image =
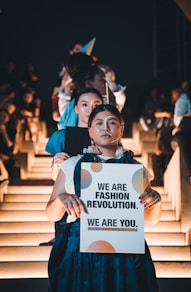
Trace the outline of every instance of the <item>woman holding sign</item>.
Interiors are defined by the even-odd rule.
[[[48,265],[48,269],[50,285],[50,291],[55,291],[60,292],[64,290],[70,292],[74,291],[85,292],[93,291],[106,292],[142,292],[140,291],[154,292],[158,291],[156,275],[154,267],[147,244],[145,243],[145,253],[118,253],[111,251],[104,252],[104,248],[101,252],[80,252],[80,216],[82,212],[88,215],[88,209],[86,205],[80,197],[81,185],[81,163],[84,162],[110,163],[139,164],[132,156],[132,152],[123,149],[120,142],[124,128],[124,121],[119,111],[113,105],[106,105],[97,105],[90,115],[88,126],[92,144],[89,148],[89,153],[82,155],[71,157],[61,164],[61,168],[53,188],[52,194],[46,208],[47,215],[50,221],[59,221],[60,223],[56,233],[56,239],[51,252]],[[139,201],[140,205],[144,206],[145,223],[155,224],[159,221],[161,214],[161,199],[160,194],[151,188],[149,182],[151,178],[145,168],[143,181],[145,191],[139,195]]]

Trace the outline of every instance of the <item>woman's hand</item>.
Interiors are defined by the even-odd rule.
[[[77,218],[80,218],[80,215],[82,211],[88,214],[88,211],[84,203],[77,195],[73,194],[71,194],[63,193],[59,195],[59,198],[61,202],[65,209],[65,211],[69,214],[67,215],[71,215]]]
[[[70,157],[67,153],[63,152],[59,152],[61,153],[56,153],[53,158],[53,165],[56,164],[60,164],[61,163]]]
[[[146,189],[139,197],[140,201],[140,203],[142,203],[143,204],[145,209],[149,209],[153,207],[157,202],[161,201],[161,197],[159,193],[153,189],[151,188]]]

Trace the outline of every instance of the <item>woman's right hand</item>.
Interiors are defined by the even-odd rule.
[[[61,202],[64,207],[66,212],[70,215],[77,218],[80,218],[80,215],[82,211],[87,214],[88,214],[88,211],[84,203],[77,195],[73,194],[72,194],[63,193],[59,195],[59,198]]]
[[[59,152],[61,153],[56,153],[54,157],[53,156],[52,165],[52,177],[54,181],[56,180],[58,173],[60,169],[60,164],[64,161],[70,157],[67,153],[63,152]]]
[[[56,153],[53,158],[53,165],[56,164],[60,164],[61,163],[70,157],[67,153],[63,152],[59,152],[61,153]]]

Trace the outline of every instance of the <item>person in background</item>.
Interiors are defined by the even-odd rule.
[[[70,100],[71,94],[73,89],[73,85],[70,77],[67,72],[65,67],[62,63],[62,68],[58,75],[58,79],[54,88],[51,96],[52,108],[52,117],[55,122],[59,121],[62,114],[62,107],[64,107],[64,104]],[[72,55],[77,53],[83,46],[84,45],[80,42],[75,42],[77,43],[72,44],[69,49],[69,55]]]
[[[39,79],[39,75],[36,64],[32,61],[28,61],[30,62],[27,62],[26,66],[22,75],[21,82],[21,88],[25,89],[26,88],[31,88],[33,90],[33,94],[36,96],[37,95]]]
[[[10,179],[14,178],[14,173],[15,159],[13,151],[14,151],[14,147],[16,134],[16,125],[12,122],[11,115],[7,110],[2,108],[1,110],[0,108],[0,158],[2,161],[8,173]]]
[[[23,139],[26,140],[33,140],[33,137],[35,140],[35,136],[32,134],[37,131],[34,128],[34,123],[37,127],[37,122],[39,118],[40,112],[40,110],[38,105],[36,102],[33,89],[26,87],[23,91],[23,93],[21,101],[18,108],[18,117],[21,122],[23,126]]]
[[[158,88],[156,87],[152,87],[150,91],[150,94],[146,101],[144,105],[144,111],[142,116],[140,116],[139,121],[141,126],[143,130],[147,132],[147,131],[156,130],[161,127],[162,121],[161,123],[161,119],[157,117],[155,117],[155,113],[161,111],[161,105],[160,92]]]
[[[78,94],[75,99],[74,109],[76,113],[78,118],[76,121],[76,124],[72,127],[88,128],[88,119],[91,112],[94,107],[102,103],[103,103],[103,98],[99,91],[94,88],[88,87],[87,88],[83,88]],[[46,145],[45,150],[50,154],[54,156],[53,159],[52,166],[53,176],[53,180],[55,180],[56,179],[59,168],[60,163],[69,158],[70,154],[64,152],[65,148],[65,142],[66,128],[55,131],[50,137]],[[84,152],[82,152],[78,154],[82,154]],[[75,142],[78,143],[78,141]],[[88,131],[87,134],[88,136]]]
[[[182,91],[181,86],[172,88],[171,93],[172,98],[174,102],[174,111],[173,118],[174,128],[172,132],[172,137],[171,144],[174,151],[178,145],[180,147],[180,151],[185,164],[187,167],[187,174],[189,183],[191,184],[191,129],[191,103],[190,98],[187,92],[186,91]],[[184,120],[187,124],[188,125],[184,126],[183,125]]]
[[[26,89],[27,90],[29,87],[32,92],[37,106],[39,109],[41,105],[41,99],[38,92],[39,80],[39,73],[37,67],[37,66],[34,61],[30,60],[32,61],[28,61],[24,69],[20,83],[21,87],[20,93],[21,95],[22,96]]]
[[[116,106],[120,112],[123,110],[126,100],[126,93],[125,95],[126,86],[122,86],[122,85],[116,82],[116,75],[114,70],[108,65],[103,64],[99,64],[99,67],[103,70],[105,74],[106,82],[107,82],[109,87],[115,96],[116,104]]]
[[[94,107],[102,103],[103,103],[103,98],[99,91],[94,88],[83,88],[78,94],[75,99],[74,109],[78,117],[76,124],[72,127],[87,129],[87,134],[86,132],[87,137],[83,136],[88,143],[84,148],[89,146],[90,140],[88,132],[88,119],[91,112]],[[70,157],[70,153],[65,151],[66,137],[66,128],[55,131],[50,137],[46,145],[45,149],[49,154],[53,155],[52,166],[51,164],[52,172],[52,177],[55,182],[57,176],[60,169],[60,164],[64,161]],[[39,244],[42,246],[52,245],[54,242],[54,238],[49,241]],[[85,149],[83,149],[77,154],[82,154]],[[80,143],[77,140],[76,143]],[[75,139],[75,137],[72,138]],[[84,130],[83,133],[84,135]]]
[[[87,87],[92,87],[98,90],[102,95],[104,99],[104,103],[110,103],[116,106],[115,96],[109,87],[106,81],[104,71],[98,66],[93,63],[92,57],[87,55],[83,53],[78,53],[68,57],[65,61],[65,66],[68,73],[71,76],[74,87],[72,92],[71,99],[68,103],[65,104],[65,108],[61,117],[57,125],[59,130],[67,126],[71,126],[75,124],[77,116],[74,110],[74,104],[75,96],[82,88]]]
[[[169,162],[172,156],[173,152],[171,145],[172,132],[173,128],[173,123],[172,119],[173,113],[173,103],[171,102],[171,98],[166,93],[162,92],[160,94],[161,107],[160,105],[160,111],[156,111],[154,115],[159,121],[160,118],[161,122],[161,126],[160,127],[156,129],[156,146],[155,153],[152,153],[151,157],[151,161],[154,178],[151,182],[152,187],[153,186],[161,186],[164,184],[163,177],[164,173]]]
[[[80,216],[81,212],[88,213],[85,204],[80,197],[80,171],[82,162],[117,163],[138,163],[132,156],[130,151],[126,151],[121,147],[120,139],[123,135],[124,125],[123,117],[115,106],[108,104],[103,104],[95,107],[90,115],[88,124],[89,134],[93,143],[89,149],[89,153],[72,157],[63,162],[55,183],[53,189],[51,196],[46,207],[46,213],[50,221],[54,221],[60,226],[57,230],[55,241],[49,258],[48,267],[48,271],[50,287],[49,291],[55,291],[60,292],[64,290],[69,291],[98,291],[102,292],[109,291],[118,291],[122,292],[131,291],[141,291],[154,292],[158,291],[157,281],[154,267],[148,246],[145,240],[145,253],[141,254],[115,253],[84,253],[79,251],[80,241]],[[161,214],[161,199],[160,194],[151,188],[149,183],[150,177],[145,169],[144,176],[144,186],[145,190],[139,197],[140,203],[144,205],[145,222],[151,224],[155,224],[159,221]]]

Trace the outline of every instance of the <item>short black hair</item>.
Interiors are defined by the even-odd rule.
[[[119,120],[120,124],[124,124],[124,121],[123,116],[116,107],[110,104],[100,104],[102,105],[97,105],[92,111],[89,117],[88,123],[88,127],[91,127],[92,123],[94,119],[97,114],[104,111],[108,111],[110,112]]]
[[[75,105],[77,105],[79,99],[82,94],[90,93],[94,93],[95,94],[99,97],[102,102],[103,102],[103,97],[100,92],[96,89],[92,87],[86,87],[82,89],[77,93],[77,94],[75,98]]]

